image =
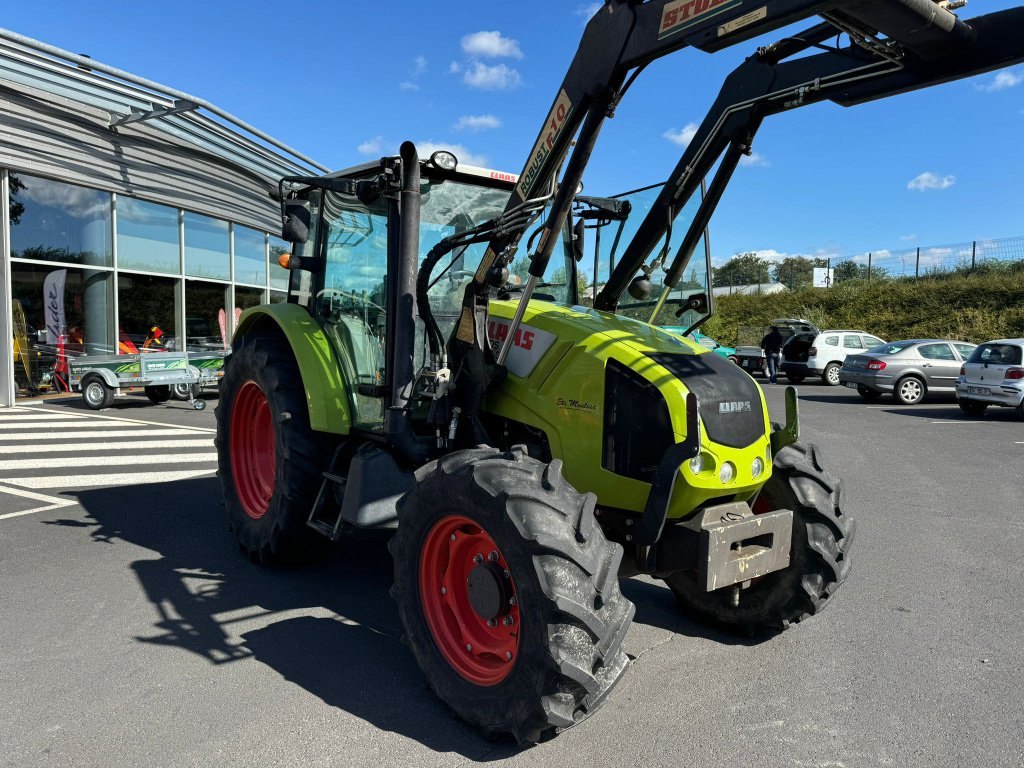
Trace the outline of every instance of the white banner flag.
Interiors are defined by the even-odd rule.
[[[46,277],[43,284],[43,294],[45,310],[45,321],[47,333],[47,344],[56,346],[60,337],[65,335],[66,329],[64,294],[67,269],[61,269],[49,273]]]

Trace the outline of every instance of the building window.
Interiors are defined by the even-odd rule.
[[[147,351],[162,351],[176,349],[177,322],[180,295],[178,279],[120,273],[117,278],[119,311],[118,352],[125,354]]]
[[[180,274],[178,209],[136,199],[122,196],[117,198],[117,233],[118,267],[123,268],[171,274]]]
[[[229,228],[226,222],[202,215],[186,211],[184,215],[185,268],[186,275],[226,280],[230,278]]]
[[[227,349],[227,322],[225,314],[228,285],[188,280],[185,284],[185,344],[188,352],[218,351],[222,352]]]
[[[277,237],[269,236],[269,287],[287,291],[289,280],[290,271],[282,267],[278,262],[278,258],[285,253],[291,253],[291,244]]]
[[[273,290],[269,292],[269,303],[272,304],[282,303],[286,303],[287,299],[287,293]]]
[[[235,296],[236,314],[251,307],[259,305],[264,303],[264,291],[260,289],[236,287],[235,292]]]
[[[110,354],[113,349],[113,276],[112,272],[89,269],[59,268],[15,262],[11,268],[14,317],[13,340],[15,379],[19,396],[48,391],[66,391],[66,357],[88,354]]]
[[[234,276],[235,282],[259,285],[265,285],[267,274],[267,234],[239,225],[235,225],[234,230]]]
[[[110,266],[112,261],[111,236],[111,194],[69,184],[12,173],[10,177],[10,198],[9,209],[12,258],[18,258],[97,266]]]

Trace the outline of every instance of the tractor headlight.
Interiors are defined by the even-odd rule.
[[[704,468],[704,456],[702,453],[698,453],[698,455],[692,458],[689,462],[690,471],[695,475],[700,474]]]
[[[724,462],[719,473],[719,477],[722,484],[728,484],[735,478],[736,474],[735,466],[730,462]]]
[[[752,463],[751,468],[752,477],[756,479],[760,477],[764,471],[765,463],[760,457],[755,457]]]
[[[456,156],[452,153],[447,151],[440,150],[433,153],[430,158],[430,162],[437,167],[444,170],[454,171],[458,164]]]

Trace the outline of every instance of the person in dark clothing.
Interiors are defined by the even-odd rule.
[[[760,346],[764,352],[766,357],[769,381],[773,384],[777,383],[777,378],[778,368],[781,361],[781,350],[783,343],[783,338],[779,331],[778,327],[772,326],[768,334],[763,337]]]

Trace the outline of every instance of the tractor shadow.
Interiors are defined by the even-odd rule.
[[[115,547],[121,540],[161,555],[137,560],[129,565],[156,613],[152,631],[135,637],[141,643],[181,649],[206,661],[212,678],[227,664],[254,658],[323,701],[382,730],[395,732],[438,752],[452,752],[477,761],[504,759],[521,751],[511,742],[488,743],[455,716],[429,690],[410,652],[401,642],[400,618],[388,592],[392,582],[391,558],[386,547],[391,532],[364,532],[350,538],[326,560],[293,567],[264,567],[247,561],[227,529],[216,477],[161,484],[78,491],[75,495],[91,519],[56,520],[48,524],[89,529],[94,541]]]
[[[123,541],[151,551],[129,565],[155,612],[152,631],[134,636],[139,643],[180,649],[204,661],[212,678],[226,665],[253,658],[332,707],[342,710],[380,729],[403,735],[437,752],[453,752],[480,762],[505,759],[522,751],[510,741],[488,742],[458,718],[430,691],[410,652],[401,642],[401,623],[388,591],[392,582],[392,563],[386,545],[390,531],[354,533],[326,560],[289,567],[265,567],[252,563],[240,553],[226,525],[218,479],[211,477],[159,484],[83,490],[75,494],[89,518],[56,520],[45,523],[87,530],[95,542],[113,547]],[[630,578],[622,581],[622,592],[637,605],[636,622],[729,645],[754,644],[765,638],[741,638],[686,618],[677,610],[673,596],[662,583]]]

